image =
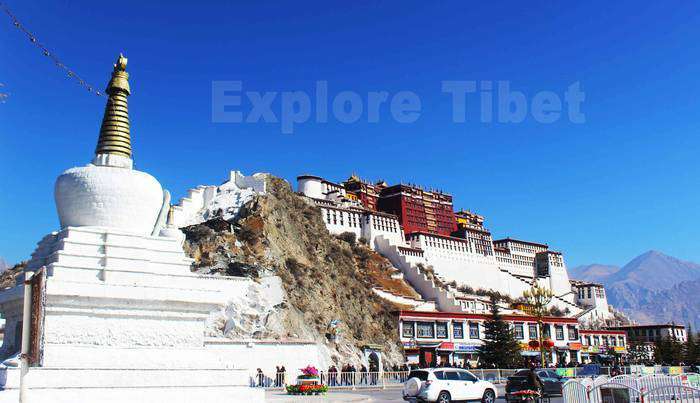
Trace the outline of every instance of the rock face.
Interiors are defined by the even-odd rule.
[[[12,267],[8,267],[0,273],[0,289],[3,289],[15,286],[15,279],[18,274],[21,273],[26,266],[26,262],[22,262],[17,264]]]
[[[388,261],[365,246],[348,239],[344,239],[330,235],[322,221],[320,211],[292,191],[290,185],[281,179],[269,177],[267,195],[258,196],[243,206],[235,219],[230,221],[216,219],[183,229],[186,235],[185,252],[195,260],[193,270],[202,273],[241,276],[264,279],[270,276],[280,277],[285,294],[282,302],[265,313],[263,321],[269,321],[270,326],[259,326],[258,337],[311,338],[327,349],[331,359],[337,363],[359,362],[360,348],[367,344],[379,344],[383,347],[385,364],[403,363],[399,347],[396,311],[399,307],[377,296],[372,290],[376,285],[408,294],[414,291],[402,280],[390,277],[396,271]],[[336,342],[329,341],[330,332],[329,325],[334,319],[339,321]]]

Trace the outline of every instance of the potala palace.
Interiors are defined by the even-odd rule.
[[[550,289],[554,294],[549,306],[561,314],[548,319],[556,334],[555,347],[563,354],[552,353],[554,361],[581,361],[579,325],[591,327],[614,319],[602,285],[569,279],[562,253],[552,250],[545,244],[509,238],[493,240],[480,215],[467,211],[454,212],[452,196],[439,191],[429,191],[417,186],[404,184],[390,185],[383,181],[374,183],[362,180],[354,175],[344,182],[336,183],[318,176],[302,175],[297,178],[298,191],[319,207],[328,230],[334,234],[351,233],[367,242],[375,250],[390,260],[401,272],[403,276],[421,296],[423,300],[413,301],[378,290],[378,294],[414,308],[401,315],[412,319],[400,323],[410,323],[411,329],[402,330],[402,338],[409,362],[435,362],[436,351],[449,351],[453,359],[456,351],[454,333],[464,335],[465,327],[471,327],[472,337],[461,336],[463,352],[474,353],[478,344],[473,339],[480,339],[480,329],[488,309],[488,300],[482,291],[495,291],[509,296],[516,300],[535,284]],[[512,321],[522,341],[536,338],[533,318],[523,311],[511,309]],[[419,324],[426,326],[422,344],[416,341]],[[444,327],[443,337],[438,337],[439,329]]]
[[[493,241],[491,234],[484,226],[484,217],[468,211],[453,212],[452,195],[402,184],[390,186],[383,182],[371,184],[352,176],[340,185],[316,176],[302,175],[297,178],[299,191],[319,206],[329,231],[336,234],[350,232],[368,241],[371,247],[392,261],[426,299],[435,300],[439,310],[449,312],[470,312],[468,299],[456,289],[460,286],[467,286],[473,289],[493,290],[518,298],[535,282],[541,286],[551,289],[555,295],[552,305],[585,322],[612,318],[602,288],[569,279],[562,253],[550,250],[546,244],[507,238]],[[450,291],[440,290],[417,266],[430,267],[444,284],[453,284]],[[596,288],[596,292],[590,295],[589,288]]]

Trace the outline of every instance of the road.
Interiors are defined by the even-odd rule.
[[[333,391],[324,396],[288,396],[279,391],[268,391],[266,395],[267,402],[274,403],[295,403],[299,402],[334,403],[363,402],[392,403],[404,403],[400,388],[391,388],[384,390],[369,390],[347,391]],[[499,397],[499,403],[506,403],[503,398],[504,390],[502,385],[497,385]],[[550,403],[563,403],[563,398],[552,398]]]

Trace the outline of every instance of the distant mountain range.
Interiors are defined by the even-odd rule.
[[[685,261],[669,256],[657,251],[649,251],[631,260],[621,268],[616,266],[596,264],[575,267],[569,270],[571,278],[587,281],[602,283],[606,289],[609,303],[626,313],[632,319],[641,323],[659,323],[674,322],[678,324],[690,324],[696,329],[700,329],[700,268],[700,264]]]

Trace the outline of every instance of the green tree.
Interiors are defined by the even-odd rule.
[[[657,364],[666,365],[677,365],[684,359],[684,349],[681,343],[673,337],[665,337],[655,342],[654,359]]]
[[[687,341],[685,347],[685,352],[684,361],[686,365],[693,365],[697,364],[698,360],[699,350],[698,345],[693,332],[691,325],[687,325]]]
[[[498,300],[495,296],[491,296],[491,318],[485,322],[484,344],[478,348],[479,360],[486,366],[498,368],[515,368],[521,365],[522,358],[520,354],[521,350],[520,344],[515,337],[514,331],[508,323],[504,321],[500,313],[500,309],[498,305]]]

